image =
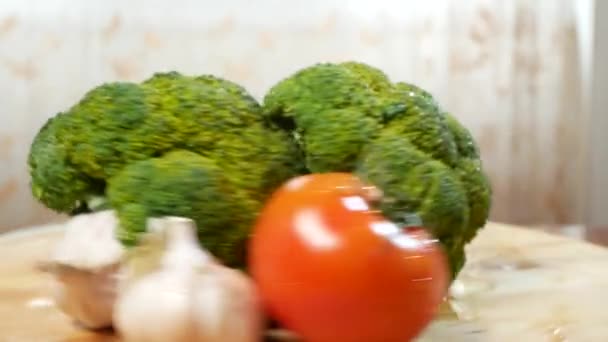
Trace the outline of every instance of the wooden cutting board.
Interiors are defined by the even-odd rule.
[[[608,341],[608,249],[572,239],[523,228],[490,222],[467,249],[468,263],[453,286],[454,297],[451,303],[452,310],[444,310],[418,341],[482,342],[500,341],[597,342]],[[34,264],[44,259],[52,245],[62,234],[62,226],[45,226],[23,230],[16,233],[0,235],[0,341],[23,342],[51,341],[82,342],[120,341],[110,332],[88,332],[72,324],[70,319],[57,310],[48,294],[48,276],[37,271]]]

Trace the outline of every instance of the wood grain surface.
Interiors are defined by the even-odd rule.
[[[523,228],[494,223],[490,223],[467,249],[468,263],[453,286],[453,296],[449,308],[441,313],[418,341],[484,342],[503,341],[542,341],[557,342],[564,341],[591,342],[608,340],[608,295],[605,290],[608,285],[608,249],[574,239]],[[10,234],[0,235],[0,341],[23,342],[51,341],[84,342],[119,341],[110,331],[94,332],[86,331],[75,325],[55,307],[49,296],[48,277],[37,271],[35,265],[46,257],[49,249],[62,233],[60,225],[33,228]]]

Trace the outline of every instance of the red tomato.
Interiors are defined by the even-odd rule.
[[[448,268],[442,249],[423,229],[403,230],[372,209],[369,204],[373,188],[366,187],[354,175],[343,173],[305,175],[290,180],[273,195],[261,213],[250,241],[249,268],[270,314],[287,328],[299,334],[307,342],[396,342],[409,341],[418,335],[433,318],[446,292],[449,281]]]

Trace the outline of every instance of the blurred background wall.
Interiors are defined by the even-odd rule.
[[[386,71],[392,79],[416,83],[432,92],[444,107],[471,129],[481,146],[483,158],[494,187],[492,219],[515,223],[568,223],[589,221],[593,215],[587,204],[591,191],[599,185],[589,183],[590,137],[590,88],[593,66],[593,0],[486,1],[324,0],[293,1],[279,0],[226,0],[222,1],[182,0],[162,1],[78,0],[0,0],[0,231],[58,219],[33,200],[29,192],[26,159],[32,137],[47,118],[75,103],[89,89],[105,81],[126,80],[140,81],[157,71],[177,70],[189,74],[213,73],[243,84],[258,98],[276,81],[299,68],[321,61],[357,60],[370,63]]]

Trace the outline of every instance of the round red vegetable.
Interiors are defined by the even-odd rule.
[[[364,185],[356,176],[346,173],[328,173],[302,176],[290,180],[272,196],[261,213],[250,241],[249,269],[256,283],[270,315],[284,326],[300,335],[307,342],[366,342],[373,341],[394,342],[409,341],[418,335],[431,321],[445,295],[449,282],[449,273],[446,260],[440,245],[422,229],[402,228],[384,218],[381,213],[373,209],[370,204],[379,193],[372,187]]]

